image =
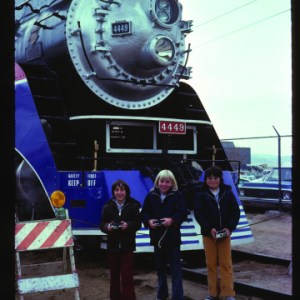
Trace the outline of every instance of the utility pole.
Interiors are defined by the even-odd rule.
[[[278,137],[278,182],[279,190],[278,194],[279,202],[279,210],[283,209],[282,208],[282,187],[281,183],[282,179],[281,172],[281,137],[279,133],[276,129],[274,125],[273,126],[273,127]]]

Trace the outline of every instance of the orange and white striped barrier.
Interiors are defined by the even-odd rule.
[[[17,286],[19,295],[21,300],[24,300],[24,294],[35,293],[63,289],[75,288],[75,299],[79,300],[79,280],[76,270],[73,249],[74,242],[72,232],[70,219],[60,220],[53,220],[34,221],[26,222],[22,222],[16,223],[15,230],[15,242],[16,258],[18,278],[17,279]],[[69,252],[71,267],[71,273],[67,274],[39,277],[30,277],[22,278],[22,268],[20,258],[20,252],[48,249],[54,248],[63,248],[63,251],[69,248]],[[36,265],[39,266],[48,265],[52,263],[47,262]],[[66,256],[64,252],[64,260]]]
[[[15,247],[16,251],[25,251],[41,249],[68,247],[69,247],[74,245],[71,227],[71,221],[68,219],[65,220],[44,221],[40,222],[29,222],[17,223],[15,229]]]

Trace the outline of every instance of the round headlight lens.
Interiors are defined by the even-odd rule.
[[[155,52],[160,61],[165,62],[163,63],[168,63],[173,59],[175,51],[174,45],[173,44],[169,39],[165,38],[162,38],[158,40],[155,46]]]

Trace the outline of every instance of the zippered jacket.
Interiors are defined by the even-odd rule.
[[[181,244],[181,236],[180,227],[183,222],[187,220],[187,210],[185,201],[181,192],[179,191],[174,191],[170,190],[167,194],[163,201],[162,201],[160,197],[160,193],[158,188],[154,188],[153,190],[149,192],[145,199],[143,204],[143,208],[141,214],[142,221],[145,228],[149,228],[150,238],[150,244],[154,246],[158,246],[158,243],[167,247]],[[173,218],[173,224],[169,227],[160,226],[154,229],[150,228],[148,223],[150,219],[156,219],[158,220],[164,218]]]
[[[136,248],[136,233],[141,227],[140,213],[140,209],[141,205],[138,201],[130,197],[131,198],[126,199],[124,205],[120,214],[118,208],[116,204],[112,198],[103,205],[102,214],[100,226],[101,231],[107,234],[107,249],[113,251],[134,251]],[[128,228],[125,230],[118,229],[110,231],[108,231],[107,226],[111,221],[116,222],[124,221],[128,224]]]
[[[201,234],[204,236],[211,236],[210,231],[214,228],[218,231],[227,228],[231,231],[235,230],[238,224],[240,216],[240,211],[238,203],[231,189],[231,186],[224,184],[220,185],[219,200],[217,201],[215,197],[208,187],[204,185],[195,196],[195,204],[194,211],[195,217],[197,221],[201,227]]]

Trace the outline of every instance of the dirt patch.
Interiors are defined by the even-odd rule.
[[[272,256],[285,259],[291,259],[292,247],[292,221],[291,214],[286,212],[282,212],[270,210],[263,213],[247,213],[247,218],[251,228],[254,238],[254,242],[243,245],[235,246],[232,248],[234,249],[251,253],[264,254],[262,255]]]

